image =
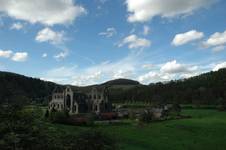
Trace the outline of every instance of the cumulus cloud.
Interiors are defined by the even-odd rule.
[[[11,59],[14,61],[18,62],[22,62],[26,61],[28,57],[28,53],[26,52],[18,52],[14,53],[14,54]]]
[[[209,47],[213,47],[213,51],[220,51],[224,49],[226,44],[226,29],[225,31],[221,33],[219,32],[217,32],[211,35],[207,40],[203,42],[204,47],[208,48]]]
[[[199,32],[195,30],[193,30],[183,33],[176,34],[172,42],[172,43],[174,46],[178,46],[186,44],[193,41],[198,40],[204,37],[204,34],[201,32]]]
[[[213,69],[213,71],[218,71],[219,69],[226,68],[226,62],[221,62],[223,63],[216,64]]]
[[[161,72],[172,74],[181,73],[193,72],[193,71],[197,70],[197,66],[191,66],[193,67],[183,64],[177,63],[177,61],[175,60],[171,61],[170,61],[166,63],[162,66],[160,70],[161,70]]]
[[[126,0],[127,9],[129,13],[128,17],[128,21],[131,22],[144,22],[152,19],[153,17],[158,16],[166,18],[170,18],[183,15],[189,15],[193,13],[194,11],[207,6],[211,4],[215,0]]]
[[[153,68],[154,66],[152,68],[149,69],[152,70],[148,72],[140,75],[137,78],[138,81],[145,84],[148,84],[153,82],[168,81],[176,79],[187,78],[200,74],[201,72],[199,69],[199,67],[195,65],[183,64],[178,63],[176,60],[172,60],[174,61],[170,61],[163,64],[155,65],[155,66],[159,66],[159,68]]]
[[[0,57],[9,58],[12,56],[13,52],[14,51],[8,50],[0,50]]]
[[[117,32],[115,28],[111,27],[112,28],[107,28],[106,31],[102,32],[99,33],[100,36],[104,36],[108,38],[109,38],[117,34]]]
[[[107,61],[84,68],[66,66],[50,69],[52,70],[46,71],[51,73],[44,73],[43,78],[46,80],[54,81],[54,82],[66,84],[81,85],[87,85],[100,83],[111,79],[120,78],[131,78],[133,77],[135,68],[138,68],[140,61],[136,59],[139,54],[135,53],[131,53],[126,57],[114,62]]]
[[[0,57],[7,58],[13,60],[13,61],[22,62],[26,61],[28,57],[28,53],[26,52],[15,52],[15,53],[11,50],[0,50]]]
[[[73,81],[73,83],[71,84],[83,86],[87,84],[87,80],[89,84],[97,84],[97,81],[101,78],[102,74],[100,71],[96,71],[98,72],[94,72],[93,74],[89,74],[85,76],[80,76],[82,75],[78,76],[74,76]]]
[[[166,73],[166,74],[163,73],[150,71],[150,72],[147,73],[143,75],[141,75],[138,77],[138,81],[142,83],[148,83],[160,81],[168,81],[174,78],[175,75],[169,74]]]
[[[42,42],[49,42],[53,44],[59,44],[63,43],[66,39],[64,35],[64,32],[63,31],[59,32],[54,31],[51,29],[47,27],[48,28],[45,28],[39,31],[37,34],[35,39],[37,40],[35,41]]]
[[[13,23],[10,28],[12,30],[19,30],[23,28],[24,26],[22,23],[18,22],[17,23]]]
[[[86,67],[72,66],[63,66],[51,69],[43,73],[43,79],[59,83],[66,84],[80,85],[81,86],[102,83],[106,81],[118,78],[127,78],[137,80],[142,83],[146,84],[163,81],[168,81],[176,79],[186,78],[194,76],[202,73],[207,70],[201,66],[190,64],[179,63],[175,60],[171,61],[161,64],[152,64],[147,62],[143,60],[144,53],[138,53],[137,51],[133,51],[127,56],[123,58],[116,61],[110,62],[112,61],[107,61]]]
[[[122,42],[118,45],[120,47],[124,45],[128,45],[129,50],[130,49],[137,48],[142,48],[149,47],[151,45],[151,41],[147,39],[143,38],[136,37],[138,36],[134,34],[133,34],[131,35],[130,35],[124,38]]]
[[[85,8],[79,5],[76,5],[74,1],[72,0],[21,0],[1,0],[0,3],[0,12],[13,18],[19,20],[23,20],[32,23],[40,23],[45,25],[66,24],[71,23],[78,17],[86,12]]]

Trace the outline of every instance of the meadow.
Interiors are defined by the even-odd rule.
[[[120,149],[127,150],[161,150],[165,149],[170,150],[210,150],[226,150],[226,112],[220,112],[214,109],[183,109],[182,114],[192,116],[192,118],[186,119],[175,120],[171,120],[159,122],[155,122],[147,124],[139,124],[134,121],[125,120],[124,123],[117,124],[103,125],[95,125],[91,127],[72,126],[57,124],[49,124],[51,130],[56,133],[61,134],[77,134],[85,130],[95,129],[100,130],[105,132],[111,136],[115,137],[119,144]]]

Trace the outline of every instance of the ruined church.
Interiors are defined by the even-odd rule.
[[[52,99],[49,103],[49,110],[60,111],[67,110],[70,114],[89,113],[95,113],[110,112],[111,110],[111,103],[109,99],[109,92],[107,87],[94,87],[90,88],[90,90],[83,91],[79,91],[78,88],[76,88],[71,86],[68,86],[64,87],[56,87],[53,92],[52,95]]]

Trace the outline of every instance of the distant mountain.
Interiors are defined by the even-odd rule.
[[[86,91],[90,90],[94,86],[105,86],[109,87],[110,94],[110,99],[114,102],[118,102],[122,103],[127,102],[136,102],[171,103],[175,102],[193,104],[217,104],[226,99],[226,69],[222,69],[215,72],[211,72],[199,75],[188,79],[184,79],[180,80],[170,81],[166,83],[154,83],[147,85],[143,85],[136,81],[127,79],[118,79],[109,81],[102,84],[83,87],[74,87],[82,91]],[[64,86],[62,85],[58,85],[54,83],[40,80],[41,79],[32,78],[17,74],[13,73],[5,72],[0,72],[0,102],[21,97],[21,96],[38,103],[45,103],[51,98],[51,94],[53,90],[56,86]]]
[[[132,80],[128,79],[114,79],[116,80],[111,80],[104,83],[102,85],[108,86],[119,85],[139,85],[141,84],[137,81]]]

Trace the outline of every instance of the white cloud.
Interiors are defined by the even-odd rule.
[[[83,6],[76,5],[74,1],[72,0],[20,0],[1,0],[0,3],[0,12],[1,12],[15,19],[22,20],[32,23],[40,23],[45,25],[66,24],[71,23],[78,17],[86,12],[85,8],[81,7]]]
[[[128,45],[128,48],[132,49],[135,48],[142,48],[149,47],[151,45],[151,41],[147,39],[143,38],[140,38],[135,35],[135,34],[131,34],[133,35],[130,35],[124,38],[122,42],[118,45],[120,47],[124,45]]]
[[[200,72],[191,72],[189,73],[184,73],[180,75],[180,78],[184,79],[185,77],[185,79],[188,78],[196,76],[200,74]]]
[[[195,30],[191,30],[189,31],[184,33],[176,34],[172,42],[172,43],[174,46],[178,46],[186,44],[193,41],[198,40],[204,37],[204,34],[201,32],[199,32]]]
[[[2,57],[10,59],[14,61],[21,62],[22,62],[26,61],[28,57],[28,53],[26,52],[17,52],[15,53],[11,50],[0,50],[0,57]]]
[[[177,63],[177,61],[175,60],[171,61],[170,61],[166,63],[163,65],[162,66],[160,70],[161,70],[161,72],[165,73],[174,74],[179,73],[183,73],[192,72],[198,69],[197,66],[191,66],[183,64]]]
[[[13,52],[14,51],[8,50],[0,50],[0,57],[9,58],[12,56]]]
[[[97,84],[97,81],[101,78],[102,74],[100,71],[96,71],[98,72],[93,72],[95,73],[91,74],[84,76],[75,76],[73,79],[73,83],[71,84],[83,86],[87,84],[87,81],[90,85],[93,84]]]
[[[105,32],[100,32],[99,34],[100,36],[104,36],[108,38],[109,38],[117,34],[117,32],[115,28],[111,27],[112,28],[107,28]]]
[[[194,76],[213,68],[211,66],[206,68],[206,65],[204,68],[201,66],[191,64],[187,64],[179,63],[175,60],[161,64],[153,64],[149,63],[143,59],[145,53],[139,53],[136,51],[132,51],[128,56],[113,62],[107,61],[86,67],[72,66],[68,65],[55,68],[49,70],[43,73],[43,77],[44,79],[52,81],[63,84],[70,84],[83,86],[86,85],[97,84],[102,83],[106,81],[118,78],[127,78],[137,80],[144,84],[154,83],[152,82],[168,81],[176,79],[186,78]]]
[[[48,56],[47,53],[43,53],[42,56],[42,58],[46,58]]]
[[[221,62],[223,63],[216,64],[213,69],[213,71],[218,71],[219,69],[226,68],[226,62]]]
[[[153,72],[151,71],[143,75],[141,75],[138,77],[138,81],[142,83],[146,83],[148,84],[152,82],[168,81],[174,78],[175,75],[169,74],[166,73],[166,74],[158,72]]]
[[[192,14],[194,11],[200,8],[205,7],[211,4],[215,0],[126,0],[127,9],[129,13],[128,20],[130,22],[144,22],[150,20],[154,17],[157,16],[169,18],[176,17],[174,16],[188,15]]]
[[[213,47],[213,51],[220,51],[224,49],[226,44],[226,29],[225,31],[221,33],[217,32],[211,35],[207,40],[203,42],[204,47],[208,48],[209,47]]]
[[[143,28],[143,35],[148,35],[150,31],[150,30],[149,26],[144,25]]]
[[[12,30],[19,30],[23,28],[24,26],[22,23],[18,22],[17,23],[13,23],[10,28]]]
[[[49,42],[53,44],[59,44],[63,43],[66,39],[64,35],[64,32],[63,31],[59,32],[56,32],[51,29],[47,27],[48,28],[45,28],[39,31],[38,34],[37,34],[35,39],[37,40],[35,41],[42,42]]]
[[[54,58],[57,60],[61,60],[67,57],[69,53],[69,50],[67,48],[63,48],[62,51],[55,55]]]
[[[142,83],[147,84],[155,82],[160,82],[173,80],[175,79],[188,78],[199,74],[202,73],[202,72],[199,67],[195,65],[183,64],[177,63],[176,59],[172,61],[164,63],[166,64],[155,65],[155,66],[159,66],[159,68],[150,68],[151,71],[148,72],[140,75],[137,78],[138,81]]]
[[[44,73],[43,77],[44,79],[53,81],[59,83],[67,84],[80,85],[87,85],[100,83],[108,80],[118,78],[122,78],[126,77],[127,78],[131,78],[133,77],[135,68],[138,68],[140,62],[141,61],[137,60],[138,53],[131,53],[126,57],[120,60],[114,62],[110,62],[108,61],[93,65],[86,68],[84,68],[65,66],[61,67],[52,69],[46,72],[51,72],[49,73]]]
[[[18,62],[22,62],[26,61],[28,57],[28,53],[26,52],[18,52],[14,53],[14,54],[11,59],[14,61]]]

